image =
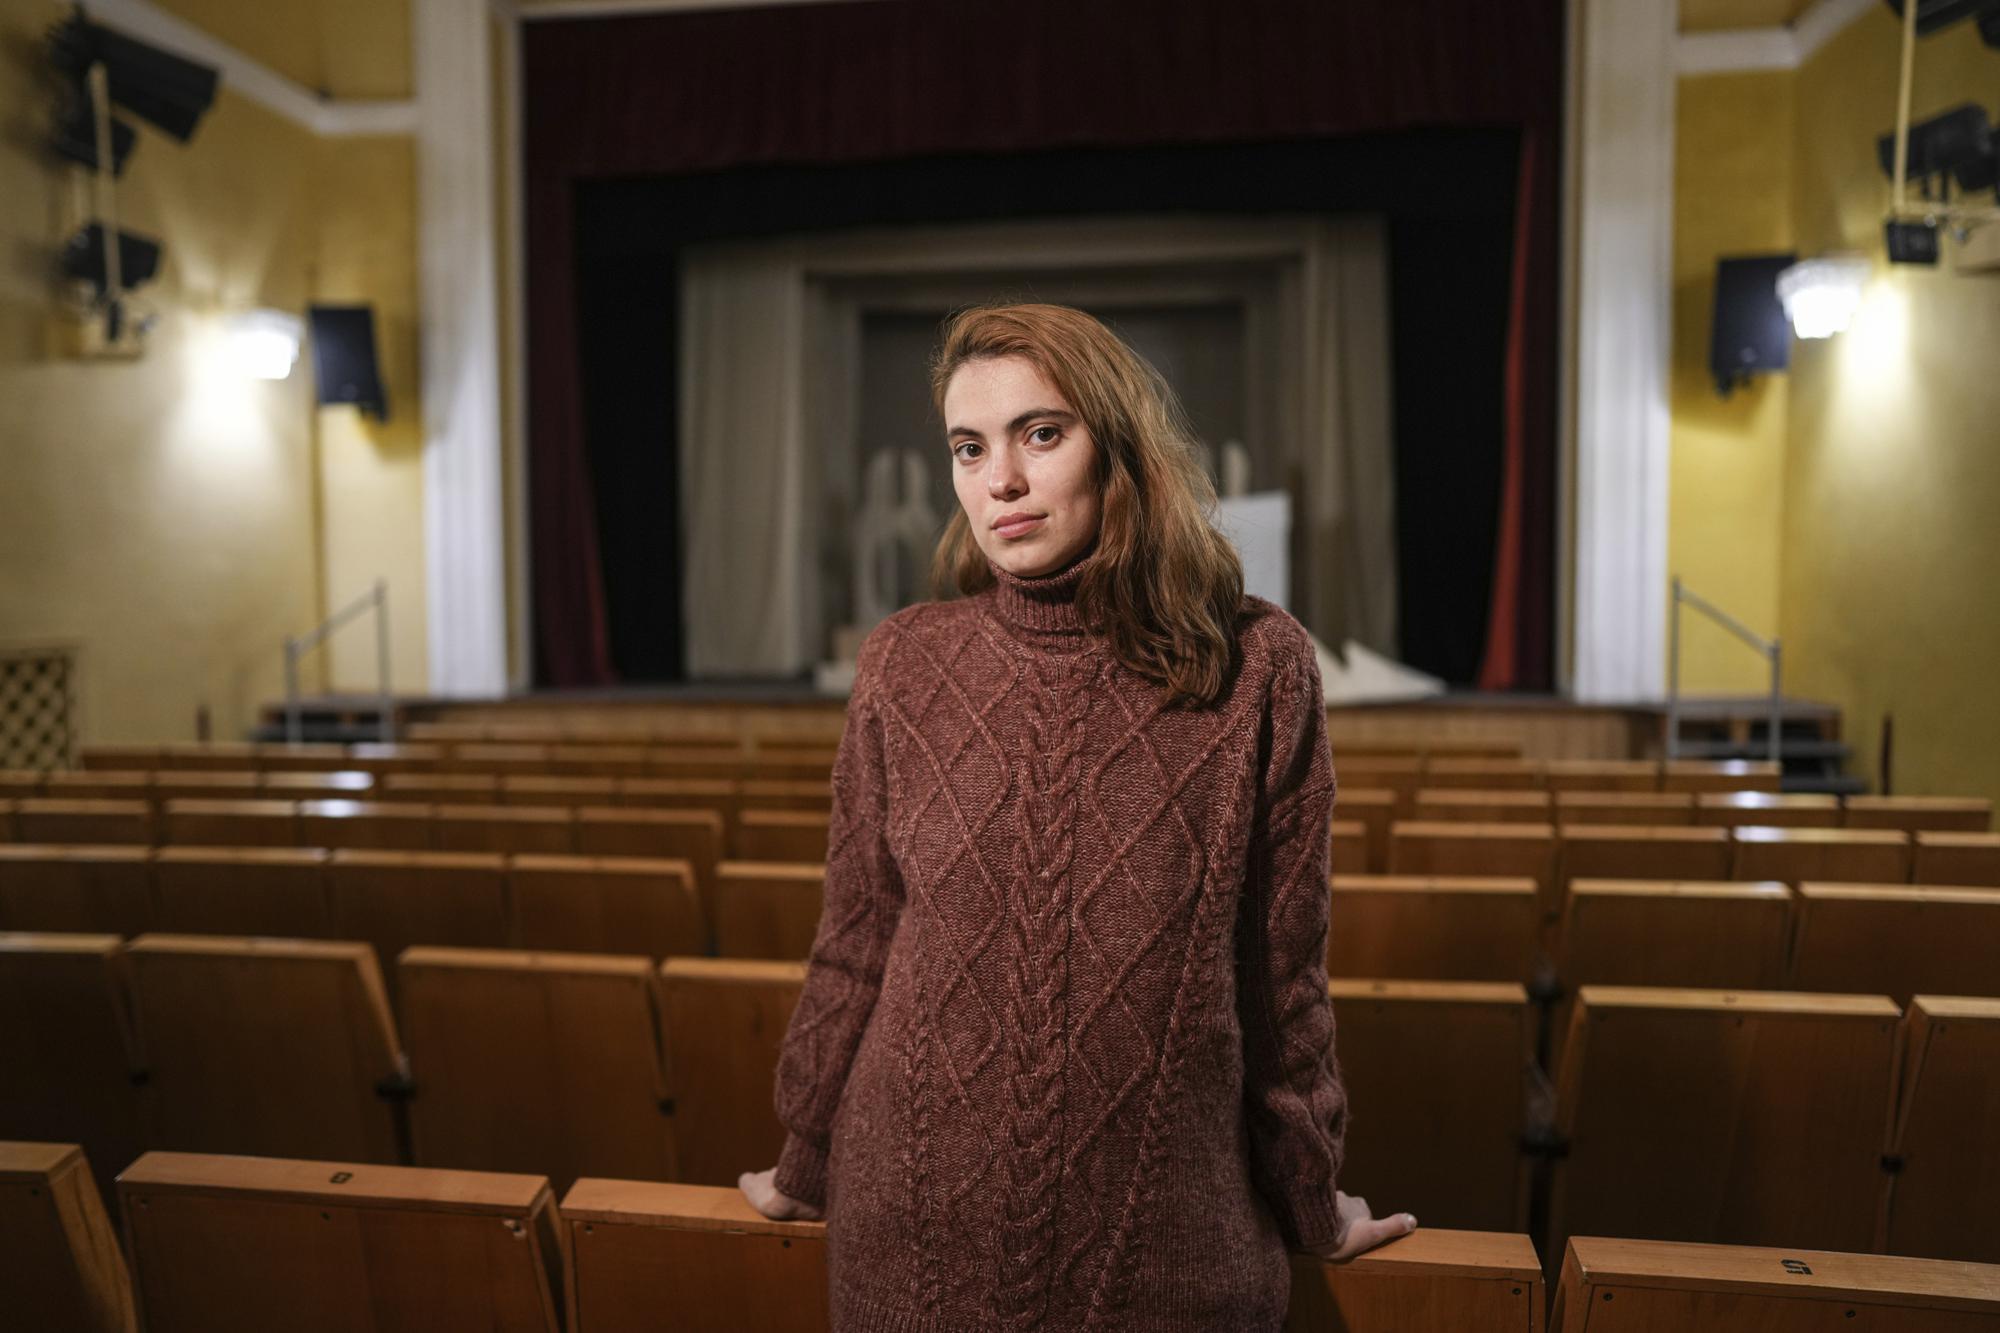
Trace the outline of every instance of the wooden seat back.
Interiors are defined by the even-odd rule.
[[[1861,830],[1830,828],[1780,828],[1764,826],[1740,826],[1733,830],[1732,878],[1748,880],[1781,880],[1794,885],[1811,880],[1864,883],[1909,883],[1912,865],[1910,835],[1898,830]]]
[[[1960,833],[1917,831],[1910,835],[1913,847],[1912,880],[1920,884],[1992,887],[2000,887],[2000,833]]]
[[[1600,1235],[1738,1244],[1752,1241],[1864,1252],[1871,1245],[1880,1186],[1880,1158],[1894,1082],[1900,1011],[1884,996],[1587,986],[1579,990],[1557,1080],[1557,1131],[1568,1153],[1554,1164],[1549,1200],[1549,1255],[1561,1254],[1567,1236]]]
[[[1335,875],[1332,880],[1327,969],[1330,977],[1454,981],[1507,981],[1525,983],[1532,975],[1540,940],[1539,894],[1536,883],[1527,877],[1365,876]]]
[[[73,1143],[0,1141],[0,1258],[0,1308],[11,1327],[55,1333],[135,1333],[137,1325],[129,1277],[116,1233],[81,1147]]]
[[[782,862],[725,860],[717,865],[716,954],[725,958],[803,960],[811,954],[823,902],[823,865]]]
[[[650,858],[521,855],[510,858],[507,873],[514,927],[513,946],[524,949],[592,953],[642,953],[656,960],[675,955],[706,955],[709,935],[688,861]]]
[[[1940,1261],[1809,1249],[1667,1242],[1578,1236],[1565,1253],[1549,1326],[1553,1333],[1658,1333],[1663,1330],[1700,1330],[1704,1333],[1789,1333],[1793,1330],[1850,1329],[1905,1333],[1963,1333],[2000,1324],[2000,1272]]]
[[[142,1092],[151,1143],[183,1151],[227,1151],[273,1156],[336,1156],[347,1160],[393,1162],[400,1158],[400,1116],[393,1086],[406,1072],[374,956],[365,944],[238,937],[148,935],[128,945],[136,1025],[149,1073]]]
[[[326,881],[327,853],[321,849],[169,847],[158,850],[152,865],[158,904],[157,931],[180,934],[210,934],[324,939],[334,937]]]
[[[120,938],[114,935],[0,933],[0,1070],[0,1137],[16,1140],[80,1143],[108,1197],[111,1179],[144,1149],[146,1137],[138,1084],[144,1064],[132,1025],[128,963]]]
[[[411,948],[398,960],[400,1010],[415,1091],[410,1108],[414,1165],[489,1171],[530,1170],[547,1175],[559,1191],[583,1174],[663,1181],[678,1176],[660,1038],[659,978],[652,960],[644,956]]]
[[[2000,999],[1920,995],[1913,997],[1904,1018],[1903,1057],[1897,1107],[1887,1152],[1896,1169],[1887,1175],[1879,1249],[1888,1253],[2000,1265],[2000,1229],[1993,1226],[1993,1200],[2000,1195],[2000,1155],[1994,1151],[1995,1115],[2000,1112]]]
[[[830,817],[826,812],[788,809],[741,808],[738,815],[732,859],[819,865],[826,861]]]
[[[176,798],[162,802],[162,845],[217,847],[296,847],[300,841],[297,802],[286,800]]]
[[[12,840],[26,843],[153,845],[156,828],[150,803],[145,799],[105,800],[52,798],[24,798],[13,801]]]
[[[561,1254],[551,1190],[541,1176],[418,1169],[345,1160],[306,1160],[153,1152],[141,1159],[120,1180],[136,1290],[147,1333],[345,1333],[431,1333],[452,1328],[494,1333],[559,1333]]]
[[[513,939],[513,920],[509,905],[505,857],[490,853],[441,853],[357,850],[336,850],[328,862],[328,889],[336,938],[370,943],[394,1001],[394,961],[406,947],[419,946],[496,949],[509,947]]]
[[[1528,1072],[1534,1058],[1535,1013],[1519,983],[1410,982],[1334,979],[1329,985],[1338,1029],[1341,1067],[1352,1088],[1366,1088],[1375,1111],[1352,1126],[1340,1188],[1378,1205],[1412,1212],[1425,1225],[1521,1231],[1528,1221],[1529,1160],[1521,1150]]]
[[[1913,994],[2000,996],[2000,889],[1806,883],[1799,887],[1788,984],[1792,989],[1885,994],[1906,1005]]]
[[[774,1075],[782,1042],[804,981],[805,962],[672,958],[661,964],[666,1060],[681,1179],[687,1183],[733,1185],[747,1164],[776,1162],[785,1134],[774,1108]]]
[[[119,845],[0,844],[0,929],[52,933],[108,933],[127,938],[154,929],[156,921],[150,848]]]

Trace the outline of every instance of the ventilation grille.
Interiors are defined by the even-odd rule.
[[[75,665],[73,652],[65,649],[42,649],[30,651],[0,651],[0,769],[47,770],[72,766],[75,756],[74,705]]]

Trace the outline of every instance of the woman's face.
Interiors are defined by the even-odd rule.
[[[980,550],[996,565],[1016,575],[1031,576],[1060,570],[1091,545],[1098,533],[1101,500],[1090,478],[1095,446],[1080,418],[1038,368],[1022,357],[977,358],[959,367],[946,386],[944,411],[954,488]]]

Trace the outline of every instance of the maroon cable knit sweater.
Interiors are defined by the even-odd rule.
[[[1162,710],[1163,689],[1126,669],[1080,624],[1073,592],[1094,551],[1059,572],[1023,579],[996,567],[997,585],[961,600],[913,604],[886,619],[864,639],[836,765],[822,916],[777,1070],[775,1107],[788,1132],[774,1181],[784,1193],[826,1208],[834,1333],[1119,1329],[1148,1333],[1276,1333],[1290,1295],[1288,1246],[1317,1247],[1340,1239],[1335,1197],[1347,1119],[1325,969],[1329,905],[1329,830],[1335,794],[1318,663],[1303,627],[1270,601],[1246,596],[1237,625],[1243,665],[1214,707]]]

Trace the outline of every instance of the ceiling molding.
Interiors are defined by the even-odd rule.
[[[1820,0],[1791,24],[1778,27],[1680,34],[1676,46],[1676,72],[1684,77],[1726,73],[1797,68],[1864,13],[1878,7],[1875,0]]]
[[[218,68],[225,87],[321,137],[413,134],[417,123],[415,100],[383,101],[346,101],[324,98],[200,28],[146,0],[89,0],[88,11],[91,19],[189,59]]]

